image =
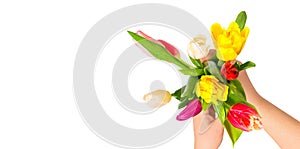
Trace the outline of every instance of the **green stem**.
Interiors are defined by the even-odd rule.
[[[225,102],[222,103],[224,104],[226,108],[230,109],[231,107],[231,105],[230,105]]]

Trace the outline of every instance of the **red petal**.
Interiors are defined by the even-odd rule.
[[[231,109],[228,111],[228,115],[227,117],[230,123],[235,127],[240,129],[244,131],[250,131],[254,128],[260,126],[255,126],[253,125],[257,125],[261,123],[260,119],[258,119],[258,114],[256,110],[250,107],[245,104],[241,104],[240,103],[233,105]],[[253,121],[253,117],[257,117],[257,122],[253,123],[249,122],[252,121]]]

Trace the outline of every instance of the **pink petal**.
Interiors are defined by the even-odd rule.
[[[174,47],[174,46],[163,40],[158,39],[160,40],[158,40],[154,39],[150,36],[146,34],[140,30],[139,30],[135,33],[137,34],[145,38],[146,38],[146,39],[161,45],[165,47],[168,51],[168,52],[174,56],[178,56],[179,54],[179,53],[178,49]]]
[[[207,55],[204,57],[200,59],[202,63],[210,59],[216,54],[216,50],[214,49],[210,49]]]
[[[193,100],[188,104],[184,110],[179,113],[179,115],[177,115],[176,119],[179,121],[183,121],[188,119],[197,115],[201,112],[202,108],[201,103],[199,100],[200,99],[195,99]]]
[[[154,39],[150,36],[149,36],[143,32],[139,30],[135,33],[145,38],[146,39],[156,43],[160,44],[160,42]]]
[[[179,53],[178,49],[174,47],[174,46],[163,40],[159,40],[161,39],[157,40],[163,45],[164,45],[164,46],[168,51],[168,52],[174,56],[180,55],[179,54]]]

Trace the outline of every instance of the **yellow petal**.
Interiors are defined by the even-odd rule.
[[[218,36],[223,33],[223,29],[220,24],[216,23],[212,25],[211,28],[211,32],[213,36],[214,39],[217,40]]]
[[[219,35],[218,38],[218,46],[221,47],[228,47],[228,48],[232,46],[232,40],[223,34],[221,35]]]
[[[243,40],[241,48],[242,50],[244,46],[250,31],[251,30],[247,27],[246,27],[242,30],[241,35],[243,38]],[[239,54],[241,50],[240,50],[238,54]]]
[[[241,35],[241,36],[245,38],[246,40],[248,36],[248,35],[250,31],[251,30],[247,27],[246,27],[242,30]]]
[[[227,86],[223,84],[222,83],[223,88],[222,86],[222,91],[217,92],[220,93],[218,95],[218,99],[222,101],[226,101],[227,100],[228,90],[228,86]]]
[[[240,33],[240,29],[237,23],[235,22],[231,22],[227,30],[229,32],[236,32]]]
[[[217,50],[217,54],[216,54],[218,58],[219,59],[220,59],[224,61],[228,61],[236,59],[237,55],[237,54],[234,50],[233,48],[227,48],[219,47]]]

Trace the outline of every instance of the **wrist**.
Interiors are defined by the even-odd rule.
[[[252,84],[246,72],[247,71],[241,71],[239,76],[238,79],[240,82],[243,88],[246,95],[246,98],[248,102],[255,105],[256,106],[260,102],[262,98],[258,93]]]

